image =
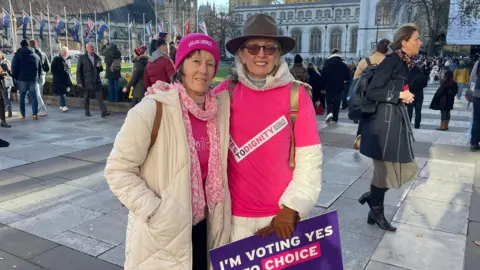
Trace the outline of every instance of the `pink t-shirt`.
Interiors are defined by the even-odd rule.
[[[275,215],[280,211],[279,200],[293,177],[293,172],[289,167],[290,144],[291,138],[289,113],[290,109],[290,85],[265,91],[252,90],[238,83],[235,92],[232,96],[231,105],[230,132],[230,141],[228,161],[228,174],[232,203],[232,212],[234,216],[251,217],[263,217]],[[297,147],[302,147],[320,144],[320,140],[313,103],[305,89],[301,87],[299,94],[299,110],[294,132]],[[229,83],[224,83],[216,89],[224,89]]]
[[[195,140],[201,171],[202,177],[204,184],[208,174],[208,167],[209,153],[210,147],[208,134],[207,129],[207,122],[200,120],[191,114],[189,112],[189,115],[192,127],[193,136]]]

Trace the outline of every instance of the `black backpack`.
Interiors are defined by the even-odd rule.
[[[367,106],[366,96],[366,92],[368,88],[368,84],[373,77],[375,73],[376,65],[373,65],[368,57],[365,59],[367,63],[367,68],[365,68],[360,77],[354,80],[352,84],[347,97],[348,105],[348,116],[350,120],[360,120],[364,117],[375,113],[376,106]]]

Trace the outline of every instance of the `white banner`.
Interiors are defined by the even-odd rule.
[[[452,18],[453,21],[449,24],[447,35],[447,44],[452,45],[480,45],[480,20],[472,21],[472,25],[461,25],[460,19],[458,19],[459,8],[458,4],[459,0],[451,0],[449,18]]]

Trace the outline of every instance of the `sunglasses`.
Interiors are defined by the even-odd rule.
[[[277,45],[271,44],[262,46],[254,44],[252,44],[243,46],[242,45],[242,49],[247,49],[248,53],[252,55],[256,55],[261,51],[259,50],[263,48],[264,53],[267,55],[272,55],[278,52],[279,48]]]

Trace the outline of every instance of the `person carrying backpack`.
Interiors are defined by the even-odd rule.
[[[105,57],[106,68],[105,73],[105,78],[108,79],[108,101],[113,102],[119,102],[121,99],[121,91],[118,84],[121,76],[121,53],[117,47],[116,43],[111,42],[106,44],[106,48],[103,53]]]
[[[376,50],[372,55],[361,60],[358,65],[353,78],[354,79],[353,86],[360,77],[366,68],[370,66],[375,66],[379,64],[384,60],[389,48],[391,41],[387,39],[382,39],[377,43]],[[359,121],[357,132],[357,136],[354,142],[353,148],[356,150],[360,150],[362,121]]]

